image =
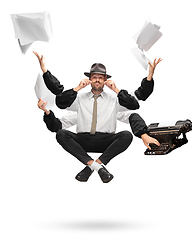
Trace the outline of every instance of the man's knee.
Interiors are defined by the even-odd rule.
[[[131,143],[133,139],[133,134],[132,136],[131,132],[127,131],[120,132],[122,133],[122,138],[126,146],[128,147]]]
[[[66,139],[67,135],[67,131],[62,129],[60,129],[56,134],[56,139],[58,143],[61,143],[62,142]]]

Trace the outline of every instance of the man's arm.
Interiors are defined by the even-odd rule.
[[[61,128],[62,130],[62,125],[61,121],[57,118],[56,118],[54,114],[51,110],[47,110],[45,106],[46,106],[47,102],[45,102],[41,99],[39,99],[38,103],[38,107],[42,110],[44,111],[44,115],[43,119],[48,129],[52,132],[58,132]]]
[[[112,80],[106,80],[104,84],[116,93],[118,98],[119,102],[120,105],[127,108],[127,109],[134,110],[138,109],[139,108],[139,104],[135,97],[130,94],[125,90],[119,90],[116,86],[114,81]]]
[[[135,113],[134,113],[130,115],[129,120],[132,131],[134,135],[142,139],[144,144],[147,148],[151,149],[149,145],[151,143],[153,143],[159,146],[160,146],[160,143],[154,138],[150,137],[147,133],[148,133],[148,129],[146,124],[144,120],[141,118],[139,114]]]
[[[147,77],[142,80],[141,85],[135,92],[136,97],[140,100],[141,100],[145,101],[151,94],[153,91],[154,86],[154,82],[153,77],[155,69],[158,63],[162,61],[162,60],[160,57],[158,60],[154,59],[154,61],[152,65],[149,61],[149,73]]]
[[[55,76],[52,75],[50,71],[48,71],[45,65],[45,59],[43,55],[41,55],[41,58],[37,52],[32,52],[35,54],[39,61],[41,69],[42,69],[43,73],[43,77],[45,84],[47,87],[53,94],[58,95],[62,93],[64,89],[64,87]]]
[[[89,85],[92,82],[88,79],[83,79],[77,87],[69,90],[67,90],[56,96],[56,104],[59,108],[64,109],[68,108],[73,104],[77,97],[78,92],[82,89]],[[69,109],[73,111],[76,110],[76,106],[73,106],[73,109]]]

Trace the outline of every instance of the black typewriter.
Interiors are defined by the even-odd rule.
[[[148,127],[149,133],[148,131],[148,135],[158,140],[160,144],[160,146],[158,146],[154,144],[150,144],[148,145],[152,148],[151,149],[147,149],[144,154],[147,155],[164,155],[169,153],[175,149],[187,143],[188,141],[186,137],[186,133],[192,130],[192,123],[189,119],[184,121],[178,121],[174,124],[176,125],[166,126],[162,126],[161,124],[157,123],[150,124]]]

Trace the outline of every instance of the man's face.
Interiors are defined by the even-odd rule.
[[[92,83],[91,84],[93,90],[98,91],[102,91],[104,86],[104,82],[106,79],[105,75],[101,74],[94,73],[96,74],[92,74],[90,80],[91,78]]]

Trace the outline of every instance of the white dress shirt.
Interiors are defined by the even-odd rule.
[[[61,118],[60,119],[60,120],[62,124],[62,129],[66,129],[71,127],[77,124],[77,112],[71,111],[67,111],[67,113],[65,113],[65,115]],[[117,120],[119,120],[119,121],[124,123],[129,124],[129,119],[130,115],[135,111],[128,110],[123,112],[118,112],[117,115]]]
[[[115,94],[110,94],[103,91],[100,95],[97,100],[97,119],[96,132],[113,133],[116,131],[117,117],[119,114],[119,120],[120,118],[123,122],[127,122],[130,115],[133,111],[129,111],[128,109],[124,107],[119,104],[117,95]],[[94,97],[93,99],[94,94],[91,92],[87,92],[89,93],[82,93],[78,94],[76,99],[71,106],[66,109],[77,113],[77,130],[76,128],[77,133],[88,132],[90,132],[91,128],[92,120],[93,109]],[[68,122],[71,122],[73,126],[75,122],[75,116],[71,115],[72,119]],[[61,121],[64,128],[64,121],[63,123],[64,117]],[[125,114],[122,113],[125,112]]]

